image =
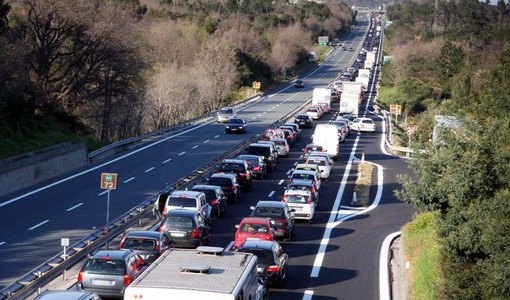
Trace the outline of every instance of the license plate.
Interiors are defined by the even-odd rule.
[[[94,285],[105,286],[109,286],[111,285],[111,281],[105,280],[94,280],[92,281]]]
[[[232,131],[236,131],[238,129],[236,128],[231,128]]]
[[[171,233],[171,236],[178,237],[184,237],[185,235],[185,233],[179,232],[175,233]]]
[[[263,272],[263,268],[257,268],[257,272],[259,273]]]
[[[296,211],[302,211],[302,207],[294,207],[292,208]]]

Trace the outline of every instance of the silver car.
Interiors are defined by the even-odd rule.
[[[224,107],[220,109],[217,114],[217,122],[222,123],[228,122],[231,117],[235,117],[236,115],[236,113],[234,107]]]
[[[100,250],[86,260],[78,276],[77,283],[82,290],[94,293],[104,298],[117,298],[122,299],[126,287],[144,271],[147,265],[143,259],[136,253],[132,250],[108,250]]]

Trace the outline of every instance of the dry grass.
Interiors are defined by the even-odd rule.
[[[356,206],[364,206],[368,205],[370,199],[369,195],[370,189],[372,183],[372,179],[373,165],[368,163],[364,162],[358,165],[358,177],[355,183],[356,189],[356,202],[353,204]]]

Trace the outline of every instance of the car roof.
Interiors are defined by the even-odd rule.
[[[322,160],[326,161],[329,159],[324,155],[317,155],[312,152],[311,153],[308,157],[308,159],[313,160]],[[314,165],[313,163],[312,165]]]
[[[297,174],[301,173],[304,174],[310,174],[316,176],[317,174],[317,172],[309,170],[294,170],[292,174],[296,173]]]
[[[197,191],[183,190],[175,190],[177,191],[173,191],[169,196],[170,197],[175,197],[175,196],[179,197],[183,196],[188,197],[196,197],[200,196],[201,192]]]
[[[310,190],[306,189],[287,189],[285,192],[286,195],[298,194],[299,195],[309,195],[311,193]]]
[[[211,178],[215,177],[222,178],[235,178],[236,176],[236,174],[230,173],[226,173],[218,172],[220,173],[215,173],[211,175]]]
[[[274,246],[274,245],[278,243],[277,241],[255,240],[247,240],[236,250],[242,252],[243,249],[257,249],[255,248],[266,250],[272,250]]]
[[[262,141],[258,141],[260,142],[254,143],[249,144],[249,147],[267,147],[267,148],[271,147],[270,144],[266,143],[259,143]]]
[[[142,238],[159,239],[159,238],[162,233],[158,231],[146,230],[131,230],[133,231],[128,231],[125,233],[125,237],[132,238]]]
[[[312,155],[321,156],[329,156],[329,153],[322,151],[311,151],[309,154],[309,156],[314,156]]]
[[[318,168],[316,164],[304,163],[300,163],[296,165],[295,169],[297,169],[299,167],[313,167]]]
[[[228,163],[233,163],[244,164],[245,162],[245,160],[241,159],[223,159],[223,161],[221,162]]]
[[[240,157],[242,159],[249,158],[254,159],[261,160],[260,156],[248,154],[244,154],[237,156]]]
[[[183,209],[172,209],[167,212],[167,217],[170,216],[181,216],[192,217],[198,214],[199,213],[197,210]]]
[[[81,300],[96,299],[100,299],[99,296],[93,293],[84,291],[61,290],[47,290],[34,299],[41,300]]]
[[[287,142],[287,140],[283,138],[272,138],[271,141],[276,141]]]
[[[196,185],[192,187],[192,190],[221,190],[221,187],[214,185]]]
[[[263,201],[258,201],[258,204],[257,202],[256,207],[284,207],[285,205],[284,203],[280,201],[262,200]]]
[[[313,182],[311,180],[301,179],[294,179],[288,184],[293,185],[293,184],[300,185],[311,185],[309,186],[313,185]]]
[[[112,259],[123,259],[127,256],[132,253],[135,253],[131,250],[125,249],[101,249],[92,255],[92,258],[101,258],[108,257]]]
[[[242,219],[240,223],[244,223],[261,224],[269,224],[270,221],[266,218],[258,217],[246,217]]]

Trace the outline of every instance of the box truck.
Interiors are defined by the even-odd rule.
[[[367,52],[364,64],[364,68],[367,69],[372,70],[375,64],[376,60],[376,52],[374,51],[367,51]]]
[[[317,124],[313,136],[313,144],[319,145],[323,147],[324,151],[325,151],[334,159],[338,158],[339,152],[339,147],[338,130],[336,125],[332,124]]]
[[[326,103],[331,106],[331,94],[333,90],[330,88],[315,88],[313,89],[312,100],[312,105],[318,105],[321,103]]]
[[[124,300],[195,299],[227,300],[250,299],[258,299],[257,293],[258,287],[257,257],[250,253],[224,251],[221,247],[201,246],[195,249],[174,249],[167,251],[152,264],[136,279],[125,289]]]
[[[341,93],[339,112],[340,115],[345,114],[351,114],[357,116],[358,116],[359,112],[359,105],[362,99],[362,94],[361,92],[355,93],[357,92],[351,92],[347,93]]]

